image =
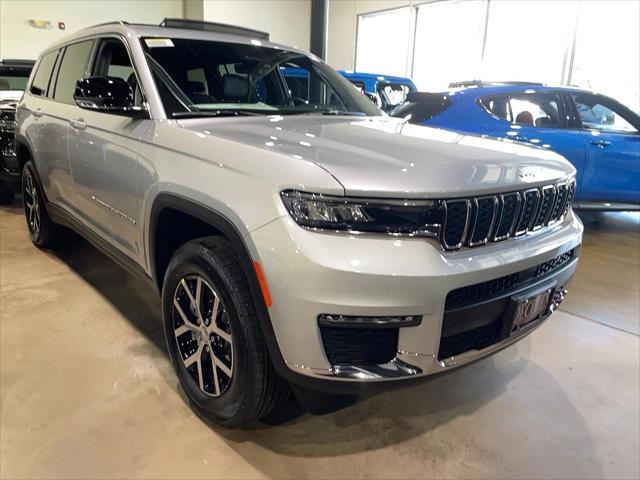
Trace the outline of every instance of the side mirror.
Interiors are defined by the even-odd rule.
[[[80,108],[100,112],[139,118],[148,116],[145,108],[135,105],[135,97],[133,89],[129,83],[119,78],[113,77],[89,77],[77,81],[73,97],[76,103]]]
[[[371,101],[377,106],[379,107],[380,106],[378,97],[374,94],[368,92],[364,92],[365,94],[369,99]]]

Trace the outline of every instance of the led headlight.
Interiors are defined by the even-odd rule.
[[[299,225],[311,228],[365,232],[424,235],[432,236],[436,234],[441,218],[442,212],[438,202],[427,200],[396,200],[374,199],[331,196],[288,190],[281,193],[283,202],[291,216]]]

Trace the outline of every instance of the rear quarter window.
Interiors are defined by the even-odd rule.
[[[452,104],[451,100],[445,95],[426,93],[409,93],[407,97],[407,102],[394,109],[390,116],[407,119],[409,123],[419,124],[431,119],[445,112]]]
[[[30,88],[30,93],[37,96],[45,96],[48,90],[52,72],[58,55],[58,50],[51,52],[44,55],[39,63]]]

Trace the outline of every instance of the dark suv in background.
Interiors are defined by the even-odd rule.
[[[16,160],[14,145],[15,112],[17,104],[23,93],[34,64],[34,60],[0,60],[0,204],[10,203],[20,188],[20,172]]]

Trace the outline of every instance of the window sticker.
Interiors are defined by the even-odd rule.
[[[163,47],[173,47],[174,45],[171,39],[163,38],[149,38],[145,39],[145,41],[146,45],[150,48]]]

